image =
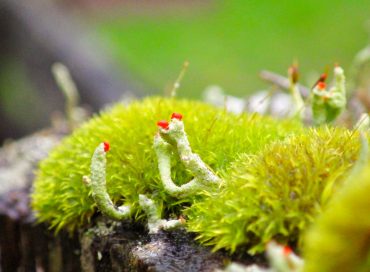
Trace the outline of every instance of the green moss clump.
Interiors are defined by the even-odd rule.
[[[34,190],[32,196],[32,205],[39,222],[49,222],[52,228],[58,230],[63,227],[72,230],[89,221],[96,210],[96,206],[91,196],[91,190],[82,183],[82,175],[90,175],[90,161],[95,148],[103,141],[109,141],[112,149],[107,155],[107,188],[111,198],[116,205],[125,204],[131,205],[137,217],[140,213],[138,202],[138,195],[143,194],[147,195],[156,201],[159,206],[164,213],[177,212],[176,208],[179,203],[192,201],[191,199],[179,200],[173,198],[166,194],[161,183],[157,166],[157,161],[153,147],[153,137],[158,130],[155,124],[159,120],[168,118],[172,112],[181,112],[184,116],[184,121],[191,146],[212,169],[219,173],[225,171],[239,153],[254,153],[267,143],[277,139],[281,139],[292,132],[302,130],[301,125],[294,121],[277,121],[270,118],[256,115],[235,115],[202,103],[193,101],[159,98],[149,98],[142,101],[134,102],[127,106],[120,104],[94,118],[77,130],[50,154],[48,158],[41,163],[34,185]],[[187,182],[192,178],[179,161],[175,159],[173,163],[172,178],[179,184]]]
[[[282,243],[300,244],[301,234],[313,221],[337,189],[343,176],[357,158],[359,150],[359,134],[345,129],[324,127],[317,130],[313,129],[301,135],[295,135],[284,140],[275,142],[268,145],[257,155],[243,155],[231,165],[230,169],[223,174],[224,183],[219,191],[206,193],[206,197],[195,202],[187,211],[188,217],[188,230],[199,233],[197,239],[205,244],[214,246],[215,250],[225,248],[233,252],[239,246],[244,245],[248,247],[248,252],[252,254],[263,251],[267,242],[274,239]]]
[[[330,202],[327,209],[318,220],[311,230],[307,233],[306,237],[304,251],[305,259],[304,272],[316,272],[316,271],[329,272],[339,271],[346,272],[370,272],[370,164],[358,174],[349,178],[345,185],[335,198]]]

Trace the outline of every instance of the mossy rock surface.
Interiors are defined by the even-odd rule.
[[[107,189],[113,201],[118,205],[123,203],[132,205],[136,218],[140,218],[141,213],[138,203],[138,194],[144,194],[154,199],[158,204],[165,217],[172,213],[178,213],[180,208],[187,203],[192,202],[191,198],[180,200],[170,197],[163,189],[159,176],[156,157],[152,145],[154,136],[157,131],[156,122],[162,119],[168,119],[172,112],[179,112],[183,114],[185,127],[194,152],[199,154],[204,161],[217,173],[222,175],[235,160],[243,153],[254,154],[269,142],[283,138],[293,133],[302,131],[301,125],[295,121],[279,121],[254,114],[250,115],[245,114],[236,115],[200,102],[162,98],[148,98],[141,101],[136,101],[127,106],[119,104],[95,117],[78,129],[60,145],[52,151],[49,157],[41,163],[36,177],[32,199],[32,205],[39,222],[49,222],[52,228],[57,230],[64,227],[71,230],[88,222],[97,210],[96,206],[91,196],[91,191],[82,181],[82,176],[90,174],[90,160],[95,149],[102,141],[109,141],[112,149],[107,155]],[[191,175],[186,171],[174,153],[172,177],[179,184],[185,183],[191,179]]]
[[[359,133],[342,128],[334,128],[325,127],[317,129],[311,129],[301,134],[293,135],[281,141],[276,141],[266,146],[256,155],[244,154],[229,167],[228,171],[224,173],[223,178],[224,182],[220,190],[206,193],[204,197],[195,202],[187,211],[188,217],[188,229],[198,234],[198,240],[205,244],[214,246],[215,249],[225,248],[233,252],[240,246],[244,246],[252,254],[263,251],[267,243],[273,239],[277,240],[282,243],[300,247],[302,235],[326,206],[331,197],[336,193],[348,171],[357,159],[360,145]]]

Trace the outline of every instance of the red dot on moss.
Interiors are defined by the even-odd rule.
[[[318,89],[321,90],[325,89],[326,87],[326,83],[324,82],[319,82],[317,85]]]
[[[110,150],[110,146],[109,142],[105,142],[103,143],[104,147],[104,151],[107,152]]]
[[[157,122],[157,126],[158,126],[164,129],[168,129],[169,125],[168,121],[164,120],[159,121]]]
[[[292,249],[288,246],[284,246],[283,248],[283,252],[284,256],[287,256],[292,253]]]
[[[171,119],[175,119],[182,120],[183,117],[182,114],[178,113],[174,113],[176,112],[172,113],[171,118]]]

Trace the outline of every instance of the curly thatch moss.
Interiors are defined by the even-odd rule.
[[[339,128],[324,128],[312,130],[304,134],[290,137],[283,141],[275,142],[267,146],[258,155],[243,155],[231,166],[229,171],[224,174],[224,181],[223,188],[216,192],[206,193],[206,197],[193,204],[187,211],[189,217],[188,226],[189,230],[198,233],[198,239],[205,244],[214,246],[215,250],[225,248],[234,252],[238,246],[247,245],[249,253],[262,252],[268,240],[275,239],[282,243],[299,243],[300,235],[321,211],[337,188],[343,175],[351,166],[357,157],[359,146],[359,138],[357,133]]]
[[[83,175],[89,175],[90,169],[90,160],[97,145],[103,141],[109,141],[111,145],[111,150],[107,155],[107,188],[111,198],[116,204],[131,204],[135,215],[140,214],[138,208],[139,194],[148,195],[158,203],[162,210],[169,212],[177,211],[173,207],[182,202],[190,201],[189,199],[179,200],[172,198],[166,194],[160,181],[156,158],[153,146],[153,137],[157,130],[156,121],[166,118],[173,112],[181,112],[184,116],[184,121],[193,150],[213,169],[217,172],[224,171],[239,153],[254,153],[267,143],[273,140],[280,139],[293,131],[301,130],[301,126],[294,121],[283,122],[256,115],[242,115],[238,116],[213,107],[200,102],[159,98],[149,98],[142,101],[134,102],[128,106],[118,105],[94,118],[76,131],[51,153],[48,159],[41,163],[34,186],[34,191],[32,197],[32,205],[40,222],[48,221],[53,228],[59,229],[65,227],[71,230],[90,220],[96,210],[96,206],[91,197],[90,189],[83,184],[82,179]],[[190,180],[189,174],[178,160],[174,162],[172,174],[173,179],[181,184]]]
[[[337,271],[348,272],[370,272],[370,165],[362,171],[349,179],[338,194],[328,206],[327,209],[318,220],[313,229],[308,232],[305,242],[304,253],[306,259],[304,269],[305,272],[314,272],[318,271],[327,272],[333,272]]]

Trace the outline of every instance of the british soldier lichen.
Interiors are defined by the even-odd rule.
[[[253,154],[266,144],[274,140],[281,139],[290,134],[302,130],[301,125],[295,121],[277,121],[270,118],[247,114],[235,115],[199,102],[183,100],[159,98],[149,98],[142,101],[134,102],[127,106],[120,104],[93,118],[78,129],[50,154],[40,165],[34,185],[32,197],[32,205],[39,222],[49,222],[51,228],[58,230],[63,227],[72,230],[89,221],[98,208],[99,197],[94,197],[91,185],[86,186],[85,182],[89,183],[89,179],[83,180],[83,176],[91,176],[91,159],[96,148],[106,159],[105,179],[106,183],[106,192],[109,196],[105,204],[119,213],[125,213],[130,206],[130,215],[139,219],[145,214],[140,204],[139,194],[144,196],[156,203],[157,213],[165,217],[171,213],[180,214],[181,204],[193,201],[194,195],[187,195],[180,199],[175,196],[171,196],[163,185],[158,167],[156,152],[153,147],[153,137],[157,132],[156,121],[168,116],[173,112],[180,112],[185,116],[184,121],[193,152],[216,174],[223,172],[242,153]],[[165,151],[164,158],[171,155],[171,176],[178,187],[186,183],[194,177],[184,164],[173,145],[170,152]],[[166,135],[166,126],[172,126],[167,121],[158,123],[161,135],[171,143],[171,135]],[[108,153],[104,152],[103,141],[109,141],[111,149]],[[177,120],[181,119],[179,115],[174,115],[171,123],[175,124]]]
[[[325,81],[328,75],[324,74],[320,77],[317,83],[314,87],[312,93],[312,105],[313,121],[315,125],[320,125],[333,122],[346,107],[346,92],[344,70],[339,66],[334,67],[334,85],[328,90]]]
[[[170,195],[180,198],[189,195],[195,195],[198,191],[210,189],[214,185],[218,185],[220,182],[220,178],[214,174],[212,170],[207,166],[197,154],[193,153],[187,136],[184,129],[184,125],[182,121],[182,115],[178,113],[173,113],[171,117],[171,123],[165,126],[159,124],[160,130],[154,139],[154,149],[155,149],[158,161],[158,167],[164,188]],[[191,172],[193,179],[187,183],[179,186],[174,183],[171,177],[171,154],[174,149],[177,152],[180,160],[187,170]]]
[[[90,187],[92,196],[97,206],[102,213],[107,216],[111,218],[116,220],[120,220],[127,219],[131,212],[130,206],[123,205],[119,207],[115,207],[111,200],[107,191],[106,178],[106,154],[109,150],[110,146],[108,142],[104,142],[100,144],[95,150],[91,160],[91,171],[90,169],[91,176],[83,176],[83,180],[86,185]]]

